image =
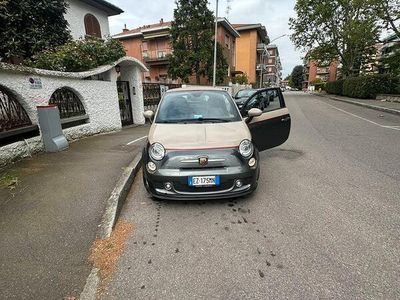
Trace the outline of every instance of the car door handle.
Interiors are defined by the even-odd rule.
[[[286,117],[281,119],[282,122],[286,122],[290,120],[290,116],[288,116]]]

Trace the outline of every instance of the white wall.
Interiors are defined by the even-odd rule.
[[[71,34],[74,39],[84,38],[86,33],[85,30],[84,19],[85,15],[89,13],[95,16],[99,22],[101,30],[102,36],[106,37],[110,35],[109,25],[107,13],[101,10],[82,2],[78,0],[68,0],[69,7],[65,16],[65,18],[69,24],[69,29],[71,30]]]
[[[41,75],[39,76],[0,70],[0,86],[4,86],[14,94],[25,109],[33,124],[38,124],[36,105],[47,105],[53,92],[59,88],[63,87],[67,87],[73,90],[80,99],[85,108],[86,113],[89,117],[88,123],[73,127],[63,130],[68,140],[74,140],[83,137],[105,132],[115,131],[121,129],[121,124],[118,101],[116,81],[108,81],[86,80],[75,78],[56,77]],[[28,155],[38,152],[43,151],[43,146],[40,136],[19,142],[0,147],[0,166]],[[42,89],[31,89],[28,79],[31,77],[40,77],[42,84]]]

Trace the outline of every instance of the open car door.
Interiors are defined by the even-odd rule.
[[[266,88],[258,91],[248,99],[241,110],[242,116],[248,118],[246,121],[251,132],[252,136],[253,142],[259,151],[262,151],[281,145],[288,139],[291,125],[291,118],[288,110],[286,107],[282,93],[280,88]],[[253,108],[257,108],[262,110],[262,114],[257,117],[249,118],[247,115],[248,111]],[[265,105],[266,102],[259,101],[262,98],[258,95],[266,93],[269,97],[268,105]]]

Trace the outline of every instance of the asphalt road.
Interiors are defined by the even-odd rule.
[[[121,215],[122,219],[133,224],[135,229],[128,239],[125,250],[119,261],[113,278],[103,299],[400,299],[400,117],[383,113],[298,92],[284,94],[292,117],[292,129],[290,138],[283,146],[261,153],[261,176],[258,190],[251,196],[230,201],[184,202],[153,202],[146,193],[139,175],[131,191]]]

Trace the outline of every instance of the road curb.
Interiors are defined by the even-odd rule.
[[[331,99],[337,101],[343,102],[355,105],[364,107],[375,110],[393,114],[398,115],[400,115],[400,110],[398,110],[382,107],[372,105],[360,102],[350,100],[342,99],[331,96],[323,95],[314,93],[313,95],[316,95],[325,98]]]
[[[98,231],[97,237],[100,239],[104,239],[110,237],[114,226],[115,225],[122,207],[126,199],[128,193],[136,175],[141,167],[142,154],[140,152],[124,170],[117,182],[106,203],[106,205]],[[87,279],[83,290],[79,299],[84,300],[95,300],[97,297],[97,290],[100,283],[99,268],[93,267]]]

